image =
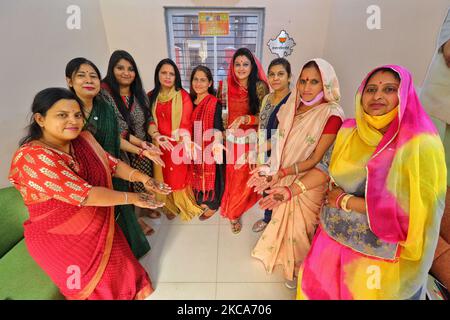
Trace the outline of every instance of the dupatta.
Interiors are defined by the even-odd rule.
[[[249,98],[248,89],[242,86],[236,76],[234,70],[234,66],[231,60],[228,69],[227,77],[228,113],[228,123],[231,124],[236,118],[240,116],[249,114]],[[267,78],[260,62],[254,54],[253,57],[255,61],[258,69],[258,79],[263,82],[269,87]],[[252,126],[241,126],[242,129],[247,129]]]
[[[443,146],[435,128],[430,119],[423,109],[416,95],[411,75],[405,68],[395,65],[385,65],[370,72],[362,82],[356,94],[356,119],[350,119],[345,121],[337,137],[330,165],[330,174],[339,185],[343,186],[347,192],[357,189],[361,183],[365,183],[365,191],[367,220],[370,231],[379,239],[378,243],[390,244],[395,249],[394,256],[386,257],[374,254],[362,247],[363,254],[385,260],[390,263],[381,264],[386,279],[392,276],[391,285],[385,288],[385,295],[400,298],[412,296],[425,283],[428,272],[431,266],[439,234],[440,221],[443,214],[446,190],[446,170]],[[399,101],[398,114],[384,135],[368,125],[362,115],[361,95],[368,78],[380,68],[390,68],[400,76]],[[355,212],[355,217],[366,217]],[[400,260],[399,269],[394,269]]]
[[[215,161],[211,163],[210,159],[213,158],[212,154],[207,156],[205,151],[211,150],[211,145],[214,140],[214,136],[210,133],[214,128],[214,118],[218,100],[217,98],[210,94],[209,94],[196,106],[191,116],[194,127],[194,137],[199,137],[201,140],[201,150],[200,159],[197,159],[192,165],[193,177],[191,185],[197,199],[199,191],[203,193],[205,200],[209,200],[214,199],[215,195],[216,162]],[[205,141],[204,133],[209,133],[205,135],[210,137],[209,141]],[[199,127],[195,126],[196,122],[200,122],[201,126]],[[207,160],[203,156],[211,158]]]
[[[305,143],[301,145],[301,152],[303,155],[298,161],[306,160],[315,149],[328,119],[334,115],[344,120],[344,112],[338,103],[340,99],[340,92],[338,79],[333,67],[325,60],[318,58],[310,60],[306,64],[313,60],[318,65],[323,84],[323,89],[325,102],[313,108],[302,115],[302,120],[303,126],[308,126],[308,135],[305,139]],[[272,149],[270,161],[271,171],[277,172],[283,164],[283,153],[292,151],[287,148],[288,138],[294,124],[296,109],[300,102],[300,95],[298,90],[294,90],[290,95],[284,107],[280,109],[277,115],[279,122],[278,129],[278,133],[273,139],[277,138],[272,144]],[[297,88],[300,80],[300,74],[297,83]]]

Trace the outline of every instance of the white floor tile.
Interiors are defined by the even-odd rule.
[[[153,300],[170,299],[181,300],[190,300],[235,299],[239,300],[282,299],[295,299],[296,290],[290,290],[285,287],[282,267],[277,267],[271,275],[267,274],[262,263],[258,260],[251,257],[251,252],[262,233],[255,233],[251,230],[254,223],[263,217],[263,211],[256,205],[245,213],[241,220],[243,227],[239,234],[232,234],[229,220],[220,216],[220,210],[211,218],[205,221],[199,221],[197,217],[187,223],[177,218],[170,221],[163,215],[160,219],[144,219],[156,230],[152,236],[147,237],[152,247],[151,251],[139,260],[148,272],[154,285],[155,291],[148,299]]]
[[[148,271],[153,282],[157,283],[166,282],[216,282],[217,256],[218,231],[219,225],[162,225],[155,240],[151,241],[152,249],[150,253],[140,260],[141,262]]]
[[[159,283],[154,286],[155,291],[149,297],[147,300],[214,300],[216,292],[216,283]]]
[[[282,283],[217,283],[217,290],[216,299],[219,300],[294,300],[296,295],[296,290],[289,289]]]
[[[280,268],[276,268],[272,274],[267,274],[265,270],[264,266],[260,260],[251,257],[251,252],[262,233],[255,233],[251,230],[253,223],[256,219],[243,219],[243,226],[240,234],[233,234],[229,225],[220,225],[219,236],[218,265],[218,273],[217,282],[285,282]]]

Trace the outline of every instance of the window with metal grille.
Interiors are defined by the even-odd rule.
[[[189,82],[192,70],[199,64],[205,65],[210,68],[213,74],[216,88],[217,84],[220,80],[225,80],[229,62],[235,50],[241,47],[245,47],[249,49],[261,60],[264,25],[264,8],[241,9],[237,8],[181,8],[165,7],[165,12],[168,40],[168,46],[170,58],[175,61],[180,70],[183,88],[189,90],[190,84]],[[229,34],[226,36],[199,36],[198,12],[229,12]]]

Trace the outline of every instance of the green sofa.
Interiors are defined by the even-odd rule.
[[[13,187],[0,189],[0,299],[25,300],[45,300],[64,299],[58,289],[52,282],[48,276],[35,262],[29,254],[25,244],[23,233],[23,222],[28,219],[28,211],[24,204],[20,193]]]

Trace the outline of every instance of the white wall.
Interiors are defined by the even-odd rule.
[[[0,74],[0,133],[1,144],[0,155],[0,187],[10,186],[7,177],[12,155],[18,146],[18,142],[25,132],[22,128],[26,126],[33,97],[39,90],[52,86],[65,86],[64,72],[66,63],[72,58],[79,56],[84,56],[94,61],[100,68],[105,69],[109,55],[103,23],[98,1],[88,0],[1,0],[0,5],[0,38],[2,42],[0,53],[0,60],[2,64]],[[66,26],[66,20],[69,16],[65,9],[70,5],[79,5],[81,9],[81,30],[68,30]]]
[[[275,38],[283,28],[297,42],[292,55],[288,57],[296,74],[299,67],[306,58],[319,56],[323,54],[331,4],[331,0],[246,0],[236,1],[202,0],[130,0],[126,1],[118,0],[100,0],[109,45],[111,52],[117,49],[123,49],[129,51],[136,60],[146,89],[150,90],[153,86],[153,77],[154,69],[158,62],[169,55],[167,45],[166,26],[164,12],[164,7],[216,7],[225,6],[245,8],[254,7],[265,7],[265,19],[262,63],[266,69],[271,60],[277,57],[269,51],[266,44],[271,38]]]
[[[439,30],[445,17],[450,4],[450,0],[433,0],[429,1],[417,0],[334,0],[332,4],[330,20],[328,27],[327,38],[323,55],[334,67],[340,80],[342,98],[341,103],[347,116],[354,116],[354,97],[357,89],[366,74],[374,68],[382,64],[401,64],[412,72],[416,87],[421,85],[435,49],[435,45]],[[369,30],[365,22],[369,16],[365,10],[371,5],[378,5],[381,10],[381,30]]]
[[[367,72],[380,64],[393,63],[404,65],[412,71],[417,86],[421,84],[432,56],[438,31],[450,4],[450,0],[229,0],[34,0],[1,0],[0,5],[0,38],[3,42],[0,58],[3,63],[0,75],[0,142],[0,188],[9,185],[7,178],[11,157],[27,123],[31,101],[36,92],[48,86],[65,86],[64,69],[67,62],[75,56],[84,56],[94,61],[104,75],[110,54],[117,49],[128,50],[137,61],[146,89],[152,89],[154,68],[160,59],[168,56],[164,6],[191,7],[221,7],[225,6],[265,8],[265,21],[263,51],[263,65],[264,69],[276,55],[271,54],[265,43],[276,36],[284,28],[296,42],[292,56],[288,57],[293,67],[294,77],[298,76],[298,70],[306,60],[315,57],[323,57],[331,62],[337,71],[341,85],[342,103],[347,115],[353,115],[353,98],[358,85]],[[66,25],[66,8],[72,4],[81,6],[81,30],[67,30]],[[381,30],[368,30],[366,26],[368,5],[378,5],[381,9]]]

